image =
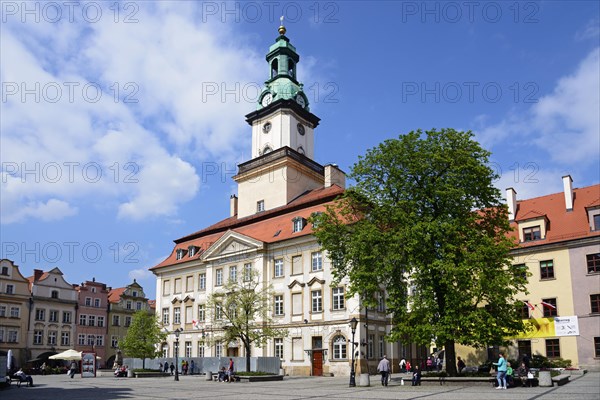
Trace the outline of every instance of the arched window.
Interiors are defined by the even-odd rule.
[[[268,146],[265,146],[262,153],[263,155],[273,151],[271,147],[267,145]]]
[[[292,77],[293,78],[295,78],[295,64],[293,60],[288,60],[288,75]]]
[[[345,337],[341,335],[338,335],[333,338],[332,344],[333,350],[333,359],[347,359],[347,342]]]
[[[274,78],[278,73],[278,59],[274,59],[271,63],[271,78]]]

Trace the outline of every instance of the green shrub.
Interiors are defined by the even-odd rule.
[[[537,354],[532,356],[530,363],[530,367],[535,368],[566,368],[571,366],[571,360],[559,358],[554,359],[550,359],[541,355]]]

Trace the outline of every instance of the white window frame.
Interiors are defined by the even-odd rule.
[[[281,257],[280,259],[275,259],[274,262],[274,277],[276,278],[283,277],[284,275],[284,261]]]

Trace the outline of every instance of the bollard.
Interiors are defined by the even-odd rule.
[[[207,371],[206,374],[206,380],[208,381],[212,381],[213,379],[212,373],[211,371]]]
[[[359,386],[363,387],[367,387],[370,386],[370,377],[368,373],[361,373],[359,379]]]

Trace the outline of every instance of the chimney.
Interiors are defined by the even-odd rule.
[[[566,207],[566,211],[569,212],[573,210],[574,198],[572,183],[573,181],[570,175],[562,176],[564,190],[565,202]]]
[[[238,214],[238,197],[235,195],[231,195],[230,198],[230,217],[232,217]]]
[[[508,208],[509,216],[508,214],[509,220],[510,221],[514,221],[517,209],[517,202],[516,197],[517,193],[514,188],[511,187],[506,189],[506,197]]]
[[[331,186],[335,184],[339,186],[343,189],[345,189],[345,180],[346,176],[344,172],[338,168],[337,164],[329,164],[324,167],[324,187],[326,188]]]
[[[43,272],[43,271],[38,269],[34,269],[34,281],[38,281],[41,276],[42,276]]]

